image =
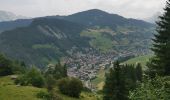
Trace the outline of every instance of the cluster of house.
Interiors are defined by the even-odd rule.
[[[92,49],[86,49],[85,52],[73,52],[69,54],[72,56],[65,59],[68,66],[68,72],[67,72],[69,76],[78,78],[82,80],[88,88],[91,88],[91,84],[90,81],[96,78],[98,71],[102,68],[110,67],[111,63],[114,61],[119,60],[117,59],[133,55],[133,53],[132,52],[124,51],[118,54],[114,53],[108,53],[104,54],[100,53],[97,52]]]
[[[78,52],[72,53],[71,57],[67,58],[66,61],[68,62],[66,62],[69,67],[68,68],[68,72],[67,72],[69,76],[78,78],[80,79],[85,83],[86,87],[92,88],[91,87],[90,80],[91,80],[95,79],[98,72],[101,68],[101,67],[105,67],[105,65],[110,63],[115,57],[117,55],[113,54],[104,54],[98,53],[94,51],[91,49],[87,50],[85,51],[87,52]]]

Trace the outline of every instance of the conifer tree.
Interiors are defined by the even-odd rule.
[[[137,80],[141,82],[142,80],[143,74],[142,67],[140,63],[139,62],[136,66],[136,76]]]
[[[127,90],[132,90],[136,88],[136,83],[137,79],[135,66],[132,64],[125,64],[127,65],[122,65],[122,69],[124,77],[125,77],[126,87]]]
[[[157,34],[153,35],[156,37],[153,40],[153,46],[152,50],[155,54],[155,56],[151,61],[148,67],[149,67],[149,70],[151,74],[152,72],[152,77],[156,76],[154,75],[156,74],[165,76],[166,75],[170,75],[170,0],[168,0],[166,6],[164,10],[165,10],[164,14],[158,18],[160,18],[159,22],[157,22]]]
[[[121,67],[119,63],[120,62],[115,62],[114,65],[113,69],[110,69],[110,71],[107,75],[106,73],[106,79],[104,89],[104,95],[103,99],[106,100],[128,100],[127,94],[128,96],[128,91],[126,87],[125,78],[122,72],[123,72]]]

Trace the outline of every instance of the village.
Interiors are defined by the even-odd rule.
[[[95,90],[94,89],[96,88],[91,84],[91,80],[95,79],[97,77],[97,73],[98,73],[100,69],[106,69],[110,68],[110,67],[112,63],[113,62],[117,60],[121,60],[128,59],[134,57],[134,52],[127,52],[115,53],[115,52],[103,54],[104,53],[99,53],[95,51],[92,49],[85,49],[85,52],[73,52],[73,51],[69,54],[71,54],[71,57],[66,58],[66,62],[69,67],[68,68],[68,76],[75,77],[81,79],[87,88]]]

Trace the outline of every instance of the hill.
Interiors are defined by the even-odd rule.
[[[64,56],[70,56],[68,52],[82,51],[86,48],[93,48],[94,51],[99,51],[100,53],[104,53],[113,52],[117,54],[122,53],[130,53],[134,55],[144,54],[149,52],[149,47],[151,43],[150,42],[154,32],[154,25],[140,20],[132,19],[128,19],[114,14],[110,14],[106,12],[99,10],[94,9],[82,12],[67,16],[55,16],[40,18],[33,19],[33,21],[24,22],[25,27],[22,27],[10,30],[0,33],[0,52],[4,53],[9,57],[24,61],[30,65],[36,65],[40,67],[44,66],[50,62],[60,58]],[[30,22],[30,25],[27,24]]]
[[[7,76],[3,77],[0,77],[0,92],[1,90],[0,95],[0,100],[23,100],[24,97],[24,100],[41,100],[37,98],[36,99],[36,94],[41,91],[47,91],[44,89],[42,89],[29,86],[18,86],[14,85],[13,79],[12,81],[10,77],[11,76]]]
[[[80,37],[79,33],[83,30],[84,27],[75,23],[69,22],[64,20],[54,19],[48,19],[42,18],[44,19],[37,19],[33,21],[29,27],[18,28],[14,30],[3,32],[0,36],[1,41],[0,42],[1,45],[0,50],[1,51],[10,57],[19,59],[23,61],[24,60],[27,64],[34,65],[34,64],[40,66],[44,64],[47,64],[48,60],[56,59],[60,57],[65,54],[67,50],[71,49],[74,46],[80,47],[81,46],[88,46],[88,43],[86,42],[86,38]]]
[[[100,10],[96,9],[93,9],[89,10],[77,13],[67,16],[56,16],[56,17],[54,16],[49,18],[57,18],[66,20],[74,22],[85,25],[90,27],[95,26],[105,27],[108,26],[112,29],[114,29],[118,26],[126,26],[131,25],[129,26],[145,27],[145,28],[149,27],[153,27],[154,25],[147,22],[141,20],[131,19],[125,18],[119,15],[115,14],[111,14],[107,12]]]
[[[141,63],[141,64],[145,70],[146,67],[146,64],[149,60],[152,56],[153,58],[153,55],[146,55],[142,56],[139,56],[128,60],[122,63],[125,64],[132,64]]]
[[[29,23],[30,25],[33,19],[16,19],[18,20],[10,21],[6,21],[0,22],[0,33],[4,31],[10,30],[20,27],[25,27],[29,25]]]

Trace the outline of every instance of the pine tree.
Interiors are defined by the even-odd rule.
[[[164,10],[165,10],[165,12],[162,16],[158,17],[161,19],[159,20],[161,21],[157,22],[157,27],[158,25],[157,30],[158,34],[153,35],[156,37],[153,40],[153,46],[152,50],[155,54],[155,56],[151,61],[148,67],[149,67],[150,74],[151,72],[153,77],[156,74],[165,76],[163,75],[170,75],[170,0],[168,0],[167,3],[167,4]]]
[[[140,63],[139,62],[136,66],[136,76],[137,80],[141,82],[142,80],[143,74],[142,67]]]
[[[51,92],[52,92],[52,91],[56,84],[56,82],[55,78],[51,75],[50,74],[46,76],[46,86],[48,91]]]
[[[103,99],[106,100],[128,100],[128,91],[126,87],[125,78],[123,74],[123,72],[121,66],[120,67],[119,62],[115,62],[114,65],[113,69],[110,69],[110,71],[107,75],[106,73],[106,79],[104,89],[104,95]]]
[[[63,77],[67,77],[68,76],[67,73],[67,66],[68,65],[64,64],[63,69]]]
[[[122,68],[123,74],[125,78],[126,85],[126,89],[131,90],[135,89],[136,87],[136,83],[137,79],[135,66],[133,64],[129,64],[129,66],[127,63],[126,65],[122,65]]]

